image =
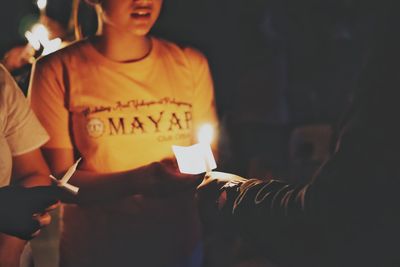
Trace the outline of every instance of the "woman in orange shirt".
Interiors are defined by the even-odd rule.
[[[78,171],[70,182],[81,187],[88,197],[133,195],[118,202],[105,201],[105,205],[87,206],[64,206],[63,229],[61,240],[61,266],[133,266],[200,266],[202,261],[199,222],[193,197],[193,190],[188,190],[160,199],[149,197],[145,194],[174,189],[188,183],[188,175],[183,182],[179,173],[157,162],[173,157],[171,145],[191,145],[194,140],[194,134],[204,122],[217,126],[217,119],[215,111],[213,86],[207,61],[202,54],[191,48],[183,48],[164,40],[148,35],[161,10],[162,0],[105,0],[96,2],[104,24],[100,35],[74,43],[68,47],[41,59],[36,63],[30,89],[32,107],[50,135],[50,140],[43,148],[53,173],[63,173],[74,162],[77,154],[83,159]]]

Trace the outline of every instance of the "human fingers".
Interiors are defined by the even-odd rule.
[[[58,206],[59,208],[60,202],[61,201],[56,201],[58,202],[48,207],[43,211],[48,212],[49,212],[56,209]]]
[[[11,49],[5,54],[4,58],[4,62],[5,66],[12,70],[18,69],[25,65],[25,64],[29,63],[29,55],[27,55],[26,46],[18,46]]]
[[[197,189],[200,190],[201,190],[210,186],[217,187],[222,187],[224,183],[224,182],[219,181],[218,179],[214,178],[208,174],[206,174],[199,185],[198,185]]]
[[[39,223],[39,227],[41,228],[46,226],[50,224],[51,222],[51,217],[49,213],[47,212],[39,214],[37,214],[33,215],[33,219],[37,221]]]
[[[215,183],[215,180],[221,187],[224,185],[231,182],[236,183],[240,183],[246,181],[247,179],[237,175],[229,173],[214,171],[207,173],[206,174],[202,182],[199,186],[198,189],[200,189],[205,186],[206,186],[210,183]]]
[[[32,239],[36,237],[40,234],[41,230],[42,229],[39,229],[33,233],[30,237],[30,239]]]
[[[210,180],[206,182],[203,181],[197,188],[197,194],[202,196],[205,197],[205,196],[210,197],[210,196],[214,197],[218,195],[218,193],[223,186],[225,184],[223,184],[216,180]]]
[[[35,55],[36,50],[29,44],[28,44],[24,47],[23,54],[23,55],[25,59],[29,59]]]

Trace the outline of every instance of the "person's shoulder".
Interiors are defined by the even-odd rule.
[[[155,38],[164,54],[167,53],[173,56],[174,59],[178,61],[182,61],[182,63],[184,63],[192,65],[196,65],[203,64],[207,63],[207,60],[203,53],[201,52],[197,49],[190,46],[175,43],[164,39],[156,38]]]
[[[8,72],[5,67],[1,64],[0,65],[0,101],[1,103],[4,97],[4,91],[6,90],[8,75],[9,75]]]
[[[3,130],[3,124],[5,123],[6,111],[8,107],[7,100],[6,102],[8,87],[8,76],[9,74],[6,68],[1,64],[0,65],[0,124],[1,128],[0,130]]]
[[[3,84],[5,79],[6,74],[7,76],[7,71],[5,67],[1,64],[0,65],[0,84]]]
[[[14,84],[15,82],[12,77],[10,73],[6,68],[4,65],[0,64],[0,88],[3,93],[5,89],[6,90],[7,86],[8,88],[10,84]]]
[[[19,88],[14,79],[9,72],[4,66],[0,64],[0,109],[4,109],[11,104],[15,104],[19,100],[24,98],[22,92]]]
[[[38,58],[36,62],[36,66],[45,67],[58,67],[62,65],[67,65],[71,63],[75,59],[81,59],[87,46],[88,46],[88,41],[84,39],[84,40],[75,41],[56,51],[50,54]]]

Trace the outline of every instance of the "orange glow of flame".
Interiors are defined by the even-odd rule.
[[[42,45],[44,49],[42,55],[46,55],[51,53],[57,50],[61,47],[62,43],[62,41],[60,38],[56,38],[51,40],[49,40],[49,33],[46,27],[42,24],[38,23],[33,26],[31,30],[26,32],[25,35],[29,43],[34,49],[38,51]]]
[[[40,10],[44,10],[46,8],[47,4],[47,0],[38,0],[36,4],[37,4],[37,6]]]
[[[198,139],[199,143],[210,144],[212,143],[214,135],[214,129],[212,125],[210,124],[204,124],[199,128],[198,135]]]

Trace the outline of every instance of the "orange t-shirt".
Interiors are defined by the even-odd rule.
[[[217,118],[215,110],[213,85],[207,61],[202,54],[192,48],[181,48],[174,44],[160,39],[152,38],[153,48],[149,55],[142,60],[131,63],[117,63],[106,58],[95,49],[88,40],[79,41],[55,53],[42,58],[35,65],[31,81],[30,92],[31,105],[50,136],[50,141],[43,146],[47,148],[72,148],[77,150],[83,159],[80,168],[101,173],[122,171],[132,169],[173,156],[172,145],[190,145],[196,142],[195,133],[203,123],[210,123],[217,128]],[[110,211],[95,213],[102,219],[97,222],[104,222],[104,228],[113,229],[113,235],[117,236],[114,222],[121,216],[120,228],[124,233],[119,239],[136,237],[140,243],[140,236],[149,241],[154,227],[163,234],[172,233],[178,237],[168,241],[168,245],[161,245],[168,240],[153,239],[160,244],[160,260],[163,254],[177,255],[176,249],[185,250],[181,248],[174,248],[174,242],[181,238],[188,238],[196,232],[190,225],[197,224],[193,220],[194,216],[187,214],[194,213],[191,201],[184,197],[173,197],[166,200],[145,199],[139,198],[132,200],[131,205],[116,205],[111,219],[103,214]],[[70,224],[75,224],[78,217],[81,221],[78,225],[83,229],[94,231],[95,226],[84,227],[82,211],[71,212]],[[86,234],[76,229],[70,231],[75,233],[80,243],[88,241],[81,238]],[[109,236],[106,241],[96,242],[87,245],[90,250],[99,243],[112,243]],[[64,224],[68,228],[68,213],[65,213]],[[158,255],[157,248],[152,248],[154,255]],[[132,228],[132,237],[126,228]],[[140,230],[140,234],[135,233],[135,228]],[[104,238],[104,229],[99,229]],[[123,226],[123,221],[131,224]],[[150,235],[143,235],[148,230]],[[127,240],[134,248],[132,241]],[[133,258],[141,255],[129,256]]]
[[[153,38],[153,48],[149,56],[139,62],[129,63],[116,63],[104,57],[87,41],[78,42],[56,53],[40,59],[36,64],[30,90],[31,104],[51,137],[45,148],[74,148],[78,150],[83,159],[82,169],[100,172],[111,172],[129,170],[173,155],[171,145],[189,145],[193,143],[196,129],[204,123],[210,123],[216,126],[217,122],[215,111],[213,86],[206,59],[196,50],[188,48],[184,49],[165,41]]]

